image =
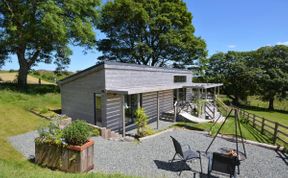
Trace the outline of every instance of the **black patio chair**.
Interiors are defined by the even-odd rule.
[[[180,156],[181,161],[183,161],[183,166],[181,166],[181,169],[179,175],[180,176],[183,170],[184,165],[185,167],[186,162],[195,159],[200,159],[200,164],[201,172],[202,174],[202,167],[201,156],[200,151],[195,151],[191,149],[190,145],[186,144],[181,145],[176,139],[171,136],[175,150],[175,153],[172,160],[171,159],[171,163],[173,162],[177,154],[179,158]],[[188,147],[184,150],[183,151],[183,147]]]
[[[222,173],[229,174],[230,177],[232,177],[236,178],[236,166],[239,166],[240,164],[240,160],[239,162],[238,157],[226,155],[221,153],[214,152],[213,155],[212,160],[212,164],[210,163],[211,159],[209,159],[208,172],[208,178],[210,177],[212,171],[220,172]]]

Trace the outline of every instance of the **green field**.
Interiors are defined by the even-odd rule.
[[[250,96],[252,97],[248,97],[248,102],[246,103],[242,103],[241,108],[249,112],[265,118],[266,119],[276,122],[278,122],[281,124],[288,126],[288,99],[283,100],[281,101],[277,99],[274,104],[275,110],[273,111],[271,111],[267,109],[268,105],[268,102],[261,101],[258,97],[254,96]],[[225,102],[229,101],[231,100],[227,97],[223,95],[219,96],[219,98]]]
[[[41,80],[46,81],[51,83],[55,83],[55,81],[57,81],[69,76],[73,74],[72,72],[65,71],[60,73],[56,73],[52,71],[42,70],[38,70],[36,71],[32,71],[28,74],[36,78],[40,78]]]
[[[41,83],[44,84],[55,84],[55,81],[57,81],[69,76],[73,74],[73,72],[71,72],[65,71],[60,73],[56,73],[52,71],[44,70],[33,70],[31,71],[30,71],[28,76],[27,81],[29,84],[37,84],[39,83],[39,79],[41,79]],[[1,81],[4,82],[15,83],[16,79],[18,74],[17,71],[11,70],[13,71],[6,71],[0,70],[0,83]]]
[[[16,83],[17,79],[17,77],[18,73],[16,72],[11,72],[1,71],[0,74],[0,82],[9,83]],[[27,79],[27,83],[32,84],[38,84],[39,82],[39,78],[36,76],[34,76],[28,75]],[[40,82],[43,84],[51,84],[53,83],[43,80]]]
[[[11,136],[20,134],[34,130],[47,125],[48,121],[40,118],[27,111],[32,108],[39,110],[45,110],[51,108],[60,108],[60,95],[55,88],[56,86],[45,87],[44,85],[38,86],[31,85],[26,91],[16,91],[16,88],[12,85],[4,86],[0,84],[0,143],[1,147],[0,152],[0,177],[54,177],[91,177],[112,177],[110,178],[127,177],[122,175],[108,175],[99,173],[79,174],[70,174],[39,167],[27,160],[18,152],[14,149],[8,141],[7,138]]]

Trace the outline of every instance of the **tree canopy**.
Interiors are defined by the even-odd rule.
[[[260,71],[256,68],[250,65],[251,57],[251,53],[247,52],[238,52],[230,51],[226,53],[219,53],[215,54],[209,58],[209,62],[207,68],[206,76],[209,82],[220,82],[224,84],[223,88],[226,94],[233,100],[234,104],[239,104],[239,100],[246,100],[248,96],[256,93],[257,87],[257,75]]]
[[[148,1],[142,0],[117,0],[106,3],[101,12],[101,21],[97,27],[106,35],[106,38],[99,41],[98,49],[104,53],[98,60],[113,60],[128,63],[132,63],[156,66],[163,66],[168,63],[178,67],[182,67],[186,65],[191,65],[195,59],[200,59],[206,56],[206,43],[199,37],[194,36],[194,32],[195,30],[192,24],[192,14],[188,11],[185,3],[181,0],[152,0]]]
[[[269,109],[274,109],[273,102],[276,97],[282,99],[287,97],[288,87],[288,46],[281,45],[277,45],[273,47],[269,46],[263,47],[255,51],[255,57],[254,66],[262,70],[260,74],[258,83],[260,88],[259,93],[263,100],[269,100]]]
[[[269,101],[269,109],[274,109],[273,104],[275,97],[282,99],[287,97],[288,87],[288,46],[280,45],[270,46],[259,48],[258,50],[245,52],[240,52],[230,51],[226,53],[218,53],[213,55],[208,59],[207,70],[205,76],[206,80],[213,82],[222,82],[224,85],[224,92],[231,98],[232,98],[235,104],[239,104],[240,99],[241,100],[245,101],[249,95],[257,95],[261,96],[262,100]]]
[[[63,0],[35,1],[37,0],[14,1],[2,0],[0,2],[0,65],[6,62],[10,54],[16,54],[17,56],[20,67],[18,77],[18,83],[21,85],[26,85],[27,81],[27,75],[32,66],[36,65],[40,62],[49,63],[55,62],[60,68],[69,63],[69,56],[72,52],[69,48],[69,44],[85,47],[85,49],[90,48],[96,45],[95,33],[93,29],[96,25],[98,17],[97,7],[99,6],[99,0],[71,0],[67,1]]]

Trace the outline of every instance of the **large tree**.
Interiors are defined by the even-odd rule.
[[[33,66],[40,62],[50,63],[54,61],[60,67],[70,62],[69,57],[71,51],[68,45],[78,45],[86,48],[90,48],[96,45],[94,29],[98,17],[97,6],[99,6],[99,0],[48,0],[0,0],[0,65],[3,65],[10,55],[16,54],[19,64],[18,84],[24,87],[27,83],[27,75],[32,66]]]
[[[259,79],[258,84],[259,82],[260,89],[259,93],[263,100],[269,101],[269,109],[272,110],[274,109],[274,101],[275,97],[282,99],[287,98],[288,86],[288,46],[280,45],[272,46],[263,47],[255,51],[255,55],[254,66],[262,70],[261,75],[259,75]]]
[[[98,60],[113,60],[128,63],[132,63],[156,66],[163,66],[167,64],[173,64],[178,67],[182,67],[186,65],[191,65],[195,59],[200,59],[206,55],[206,44],[201,38],[194,35],[195,30],[192,24],[192,14],[188,11],[185,3],[181,0],[113,0],[115,1],[108,2],[101,11],[101,21],[98,27],[107,37],[98,42],[98,49],[104,53]]]
[[[256,93],[258,88],[257,82],[258,74],[262,71],[250,64],[253,59],[253,52],[238,52],[230,51],[226,53],[217,53],[213,55],[208,59],[208,63],[206,72],[205,76],[207,81],[214,82],[218,82],[223,83],[223,88],[228,97],[232,99],[234,104],[238,105],[241,100],[246,102],[247,97]]]

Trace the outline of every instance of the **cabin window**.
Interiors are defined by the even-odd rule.
[[[174,83],[183,83],[187,81],[187,80],[186,76],[174,76]]]
[[[101,94],[96,94],[95,92],[94,97],[94,112],[95,124],[99,126],[103,125],[102,124],[102,99]]]
[[[133,94],[135,95],[125,95],[125,119],[126,125],[129,125],[134,123],[135,121],[135,112],[138,106],[138,99],[137,94]],[[142,98],[141,100],[141,94],[140,97],[140,104],[141,106],[141,102]]]
[[[186,88],[180,88],[179,91],[179,100],[183,102],[187,101],[186,100]]]
[[[186,102],[186,88],[179,88],[181,89],[176,89],[173,91],[174,95],[174,104],[176,101],[184,103],[182,102]]]

